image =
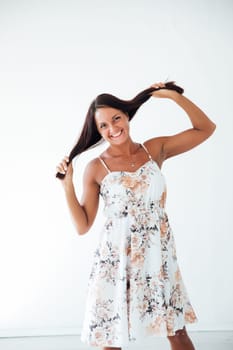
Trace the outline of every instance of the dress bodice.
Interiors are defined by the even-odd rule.
[[[103,198],[105,207],[104,212],[106,216],[112,216],[120,218],[120,217],[130,215],[130,214],[135,215],[135,211],[148,210],[148,207],[155,208],[155,207],[163,209],[165,205],[166,187],[165,179],[158,165],[154,160],[150,159],[135,171],[134,172],[124,171],[113,171],[108,173],[101,182],[100,193]]]

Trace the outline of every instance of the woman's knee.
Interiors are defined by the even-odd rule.
[[[184,326],[184,328],[176,331],[174,336],[169,336],[167,337],[171,343],[178,344],[182,345],[187,344],[191,341],[190,340],[185,328]]]

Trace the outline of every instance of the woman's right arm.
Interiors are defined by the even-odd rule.
[[[83,193],[81,201],[78,200],[75,191],[72,179],[73,177],[73,171],[72,162],[67,166],[68,158],[64,158],[57,168],[56,167],[57,171],[65,175],[64,179],[60,180],[62,183],[65,193],[66,200],[70,211],[73,222],[77,230],[78,234],[83,235],[89,230],[93,223],[98,209],[99,201],[99,186],[94,177],[95,172],[93,170],[93,163],[91,162],[88,164],[85,170],[83,180]]]

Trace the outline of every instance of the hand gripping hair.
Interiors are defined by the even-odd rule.
[[[154,88],[156,87],[151,87],[144,90],[138,94],[131,100],[122,100],[110,94],[105,93],[98,95],[95,99],[91,104],[87,112],[86,118],[78,140],[71,151],[69,155],[69,162],[67,165],[78,155],[87,150],[100,144],[102,140],[102,138],[97,129],[95,121],[95,113],[98,108],[106,107],[110,107],[121,110],[123,112],[128,114],[130,120],[133,118],[140,106],[148,100],[151,96],[152,92],[157,90],[164,89],[174,90],[179,93],[183,95],[184,89],[176,85],[174,81],[166,82],[164,87]],[[57,172],[56,177],[61,179],[65,177],[65,175]]]

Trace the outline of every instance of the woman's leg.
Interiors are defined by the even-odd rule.
[[[174,336],[170,336],[166,337],[168,338],[171,345],[171,349],[174,350],[195,350],[194,345],[193,345],[191,340],[188,335],[185,326],[183,329],[176,331]],[[104,347],[103,350],[121,350],[121,348],[119,347]]]
[[[169,340],[171,347],[172,350],[195,350],[194,345],[193,345],[191,340],[188,335],[185,326],[183,329],[176,331],[174,336],[169,336],[167,337]]]

